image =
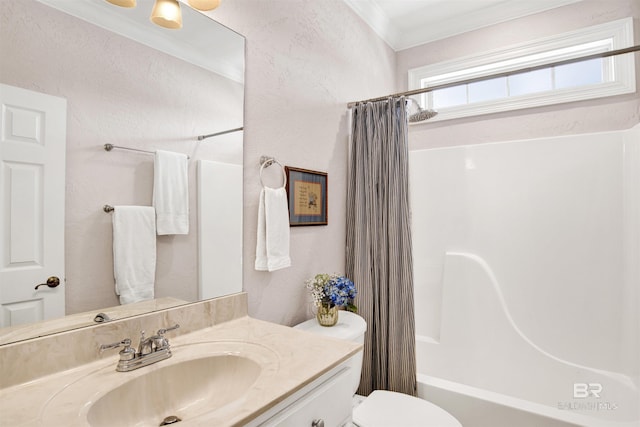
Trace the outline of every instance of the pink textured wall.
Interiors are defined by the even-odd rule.
[[[31,0],[2,0],[0,7],[0,65],[0,82],[68,99],[65,251],[66,265],[66,297],[68,314],[119,304],[114,292],[111,215],[102,212],[102,205],[150,205],[152,200],[153,172],[153,156],[121,150],[107,152],[102,148],[105,143],[149,150],[162,149],[190,154],[190,234],[180,236],[158,236],[157,245],[156,296],[171,296],[191,301],[197,298],[196,160],[205,159],[241,163],[241,133],[218,138],[215,144],[197,142],[195,136],[221,130],[242,124],[243,89],[241,85],[86,23]]]
[[[244,153],[244,289],[248,291],[251,316],[291,325],[310,316],[303,281],[319,272],[344,272],[347,131],[347,103],[395,91],[395,53],[340,0],[227,0],[208,15],[246,36],[246,76]],[[199,102],[208,119],[225,114],[225,94],[216,89],[189,83],[193,80],[178,63],[160,67],[153,56],[137,51],[136,45],[106,33],[90,37],[85,24],[66,25],[72,19],[29,0],[2,0],[2,55],[17,58],[15,66],[2,61],[0,82],[69,98],[69,124],[67,194],[67,301],[69,313],[118,304],[113,294],[110,217],[101,211],[102,204],[148,204],[151,200],[152,162],[144,155],[122,152],[105,153],[100,147],[107,142],[134,147],[174,150],[205,158],[205,148],[186,138],[211,131],[202,125],[201,117],[188,116],[186,123],[159,110],[160,106],[170,101],[168,88],[175,86],[187,95],[177,106]],[[275,273],[256,272],[253,268],[255,256],[257,208],[260,185],[258,177],[259,159],[262,154],[275,156],[285,165],[329,172],[329,226],[291,228],[292,267]],[[195,232],[187,236],[160,237],[158,241],[158,280],[163,288],[174,288],[185,300],[194,298],[197,278]],[[272,186],[277,184],[275,167],[264,173]],[[195,201],[193,201],[191,227],[195,227]],[[216,94],[201,99],[198,94]],[[98,104],[107,101],[108,108]]]
[[[307,294],[303,281],[319,272],[344,272],[347,144],[347,103],[395,91],[395,53],[340,0],[279,0],[275,1],[235,0],[222,2],[222,7],[209,13],[213,18],[245,35],[247,45],[244,164],[244,289],[249,295],[249,312],[254,317],[290,325],[310,317]],[[285,165],[328,172],[329,204],[329,226],[291,227],[291,249],[292,267],[272,273],[258,272],[253,269],[255,257],[257,205],[260,190],[258,161],[261,155],[272,155]],[[278,183],[277,174],[272,166],[265,174],[273,186]]]
[[[628,16],[640,17],[638,0],[591,0],[395,53],[340,0],[237,0],[224,2],[208,15],[246,36],[245,126],[244,139],[244,288],[249,294],[249,312],[254,317],[291,325],[309,316],[304,280],[319,272],[342,272],[344,268],[346,167],[347,161],[347,102],[378,96],[405,89],[407,69]],[[12,72],[14,66],[2,60],[1,81],[58,96],[79,92],[81,101],[70,101],[67,191],[67,272],[70,308],[75,312],[113,304],[110,244],[110,218],[99,210],[103,204],[150,203],[152,162],[143,155],[121,152],[106,153],[99,147],[106,142],[118,142],[123,145],[174,150],[202,156],[207,147],[188,140],[191,136],[209,132],[205,118],[190,116],[185,126],[157,109],[169,100],[163,90],[176,85],[189,95],[189,102],[203,102],[203,109],[225,113],[219,96],[199,98],[197,93],[217,93],[190,82],[180,65],[159,66],[154,58],[131,50],[112,61],[96,52],[123,52],[126,42],[105,34],[100,38],[86,37],[84,25],[65,26],[57,12],[35,14],[24,11],[35,3],[23,0],[3,0],[3,31],[10,25],[19,36],[1,37],[2,54],[17,57],[28,72]],[[483,142],[628,128],[639,121],[640,103],[636,94],[606,99],[414,126],[409,137],[414,148]],[[291,228],[291,268],[272,273],[254,271],[257,205],[259,192],[258,161],[262,154],[275,156],[285,165],[329,172],[329,226]],[[194,296],[189,284],[197,281],[195,233],[187,237],[169,237],[159,243],[159,279],[168,287],[185,290],[185,299]],[[115,98],[128,98],[127,109],[115,108]],[[271,167],[266,180],[276,184],[276,174]],[[93,65],[90,73],[79,71],[81,63]],[[55,24],[52,30],[45,29],[36,19]],[[97,108],[97,99],[108,101],[110,108]],[[96,116],[109,121],[109,126],[95,123]],[[31,55],[20,54],[28,48],[37,50]],[[61,53],[52,54],[53,48],[62,48]]]
[[[528,109],[432,123],[427,122],[410,128],[410,148],[415,149],[513,140],[612,130],[629,129],[640,121],[640,97],[636,93],[621,96]],[[585,0],[570,5],[463,34],[401,51],[397,53],[397,83],[400,90],[406,90],[409,69],[487,51],[627,17],[634,17],[636,44],[640,38],[640,0]],[[636,72],[640,77],[640,55],[636,55]]]

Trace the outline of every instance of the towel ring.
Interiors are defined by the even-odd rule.
[[[263,188],[266,187],[263,181],[262,174],[264,169],[269,166],[275,163],[279,165],[282,171],[283,175],[283,184],[281,188],[285,188],[287,183],[287,178],[285,169],[276,159],[272,158],[271,158],[264,161],[261,166],[259,176],[260,174],[260,181]]]

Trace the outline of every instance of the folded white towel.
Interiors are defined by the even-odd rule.
[[[153,204],[156,210],[157,230],[157,235],[178,234],[189,234],[189,207],[188,184],[188,157],[184,154],[157,150],[155,154],[154,173]]]
[[[284,268],[289,267],[291,264],[289,253],[289,217],[287,203],[287,195],[284,188],[275,189],[266,187],[261,192],[259,206],[255,269],[263,271],[273,271]]]
[[[125,304],[152,299],[154,298],[154,290],[156,259],[156,238],[155,211],[153,207],[139,206],[115,206],[112,219],[113,223],[113,248],[115,287],[116,294],[120,296],[120,303]]]

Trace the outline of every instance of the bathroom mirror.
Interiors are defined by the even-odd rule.
[[[26,325],[0,329],[0,345],[73,328],[95,325],[93,317],[107,307],[117,307],[119,302],[114,290],[111,214],[102,210],[104,205],[152,205],[153,155],[125,148],[152,152],[158,149],[183,153],[189,156],[189,235],[158,236],[155,291],[157,300],[122,308],[114,317],[121,318],[219,295],[242,291],[241,269],[242,163],[243,131],[236,131],[198,141],[197,137],[243,127],[244,80],[244,37],[181,2],[183,28],[179,30],[164,29],[149,22],[154,0],[138,0],[135,8],[121,8],[102,0],[3,0],[1,7],[0,44],[3,60],[0,69],[0,83],[67,99],[66,189],[60,200],[65,206],[65,268],[63,285],[67,317],[45,322],[51,329],[30,328]],[[238,254],[231,269],[238,273],[217,283],[218,275],[200,280],[203,271],[200,255],[216,261],[215,245],[233,246]],[[225,224],[217,204],[221,190],[241,204],[233,212],[236,233],[214,240],[210,224],[206,225],[207,235],[200,233],[200,217],[215,218],[213,226]],[[215,183],[217,166],[222,166],[226,177],[230,168],[237,182],[222,186]],[[105,143],[124,148],[105,151]],[[209,251],[214,250],[213,255],[200,254],[200,246]],[[201,204],[202,194],[213,200]]]

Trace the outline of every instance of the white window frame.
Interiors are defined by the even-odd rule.
[[[631,47],[634,42],[632,17],[574,31],[502,49],[412,69],[408,73],[410,90],[450,83],[506,72],[563,60],[576,58],[595,53]],[[439,114],[425,123],[513,110],[633,93],[636,91],[636,83],[634,55],[629,54],[604,58],[605,82],[592,85],[546,91],[444,108],[440,110]],[[570,47],[592,43],[592,48],[575,53]],[[430,92],[421,95],[420,103],[424,107],[428,107]],[[608,43],[596,43],[607,39]],[[545,54],[553,51],[553,55]]]

